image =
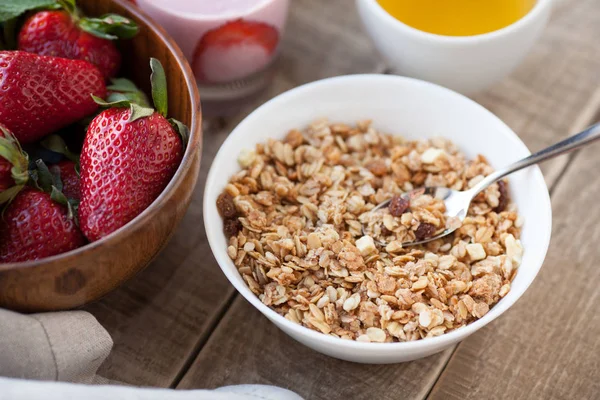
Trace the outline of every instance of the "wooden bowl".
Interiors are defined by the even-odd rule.
[[[173,178],[161,195],[140,215],[123,227],[102,239],[70,252],[37,261],[9,264],[0,264],[0,307],[29,312],[71,309],[97,299],[109,292],[146,267],[165,245],[187,210],[199,174],[201,150],[201,117],[199,97],[193,74],[185,58],[176,44],[158,25],[142,12],[124,0],[79,0],[78,4],[87,15],[98,16],[107,13],[116,13],[134,19],[140,27],[140,33],[133,39],[119,42],[123,57],[123,66],[120,75],[131,79],[148,93],[150,72],[149,58],[154,57],[160,60],[166,72],[168,84],[169,115],[185,123],[190,129],[190,139],[181,164]]]

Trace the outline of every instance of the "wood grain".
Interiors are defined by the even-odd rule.
[[[193,195],[189,209],[179,228],[165,249],[149,267],[125,285],[98,302],[87,307],[109,331],[115,343],[112,353],[98,373],[108,378],[132,384],[168,387],[179,381],[180,376],[195,358],[231,299],[234,292],[214,260],[205,237],[202,216],[202,196],[204,184],[211,161],[223,140],[239,120],[267,99],[300,83],[338,74],[382,71],[382,65],[364,34],[358,28],[358,21],[353,7],[346,7],[346,0],[322,2],[316,0],[306,1],[293,1],[275,83],[257,100],[229,119],[206,121],[204,125],[204,143],[200,178]],[[335,62],[331,57],[339,57],[342,51],[346,51],[344,61]],[[310,41],[324,44],[309,52]],[[310,15],[317,15],[318,29]],[[328,52],[334,45],[341,49],[336,52]],[[348,49],[359,49],[355,53]]]
[[[527,293],[509,312],[459,345],[443,374],[432,392],[431,399],[464,399],[499,398],[522,399],[542,398],[547,399],[598,398],[600,391],[598,352],[600,348],[600,315],[597,311],[597,305],[600,300],[597,238],[600,241],[598,201],[600,193],[597,177],[600,166],[597,144],[582,151],[570,166],[554,191],[552,201],[555,212],[552,244],[543,268]]]
[[[235,301],[178,387],[182,389],[211,388],[232,384],[255,383],[277,385],[294,391],[304,398],[313,400],[348,399],[376,399],[387,400],[423,398],[430,388],[425,383],[434,381],[440,373],[452,350],[414,362],[392,365],[366,365],[337,360],[318,353],[293,340],[271,323],[240,296]]]
[[[452,354],[451,350],[415,362],[389,366],[357,365],[325,357],[297,343],[280,331],[238,296],[178,387],[183,388],[210,387],[240,383],[255,383],[274,384],[289,388],[310,399],[357,398],[425,398],[434,385]],[[567,7],[565,3],[575,6],[575,1],[563,0],[560,13],[556,14],[541,40],[524,63],[514,74],[492,89],[474,98],[498,115],[520,134],[521,138],[534,150],[544,147],[589,123],[594,110],[598,108],[598,96],[595,90],[600,80],[598,60],[593,60],[587,51],[597,46],[592,37],[574,41],[589,32],[597,32],[596,15],[591,1],[579,2],[577,7]],[[566,159],[544,167],[548,184],[552,186],[560,176],[560,172],[567,164]],[[489,379],[499,385],[504,381],[500,374]],[[476,362],[468,373],[483,367],[483,362]],[[456,398],[464,396],[463,388],[455,388]],[[474,380],[470,389],[480,387]],[[498,385],[495,392],[502,393]],[[481,399],[487,396],[473,396]]]
[[[489,90],[473,98],[505,121],[524,141],[532,151],[537,151],[573,133],[573,124],[580,114],[597,109],[600,98],[593,95],[600,85],[600,59],[598,55],[600,43],[597,39],[600,35],[600,10],[597,0],[562,0],[555,8],[552,18],[541,39],[521,66],[508,78]],[[554,181],[565,166],[570,156],[564,156],[541,165],[548,184]]]
[[[115,288],[147,266],[169,239],[186,211],[198,176],[201,139],[199,100],[193,76],[182,54],[160,28],[155,27],[142,15],[127,5],[109,0],[80,2],[81,7],[92,16],[113,12],[126,16],[136,21],[140,27],[140,32],[135,38],[122,43],[125,67],[123,73],[142,87],[147,87],[150,75],[149,60],[151,56],[158,58],[164,66],[167,76],[170,115],[188,125],[191,133],[190,139],[180,167],[163,193],[140,215],[113,234],[71,252],[32,262],[0,265],[0,306],[21,311],[43,311],[69,309],[97,299]]]

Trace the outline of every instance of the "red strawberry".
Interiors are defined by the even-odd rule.
[[[0,117],[0,122],[8,128],[22,144],[31,143],[50,133],[77,121],[93,113],[98,107],[89,94],[106,97],[106,89],[103,77],[95,66],[85,61],[35,55],[21,51],[0,51]]]
[[[119,37],[129,38],[136,34],[138,30],[137,26],[129,19],[113,14],[106,15],[100,18],[89,18],[81,17],[76,7],[63,11],[42,11],[35,14],[26,20],[20,31],[18,39],[18,49],[42,55],[84,60],[96,65],[106,79],[112,77],[117,73],[121,63],[121,56],[114,43],[110,40]]]
[[[28,156],[21,148],[19,143],[9,130],[0,124],[0,199],[2,199],[2,193],[6,192],[12,187],[25,185],[29,179],[28,168]],[[4,193],[9,198],[16,193]],[[15,191],[20,190],[15,188]]]
[[[72,250],[85,244],[85,239],[77,227],[73,219],[68,217],[67,207],[59,204],[52,200],[49,194],[30,188],[24,188],[4,210],[3,217],[0,221],[0,263],[19,262],[44,258]]]
[[[279,38],[278,30],[273,26],[260,22],[238,19],[229,22],[205,33],[197,45],[194,53],[192,66],[195,74],[198,79],[210,82],[224,82],[245,77],[262,69],[271,61],[278,44]]]
[[[81,230],[90,241],[98,240],[128,223],[150,205],[164,189],[174,174],[182,158],[184,149],[181,134],[185,136],[185,127],[179,122],[165,119],[167,109],[166,92],[166,81],[162,67],[157,60],[151,58],[153,98],[158,111],[123,101],[112,104],[117,108],[110,108],[102,112],[90,123],[84,142],[80,160],[81,184],[81,201],[79,207],[79,218]]]
[[[67,198],[76,200],[80,200],[80,180],[79,176],[76,171],[76,163],[72,161],[68,160],[64,160],[50,167],[50,171],[54,173],[58,172],[63,185],[62,191]]]

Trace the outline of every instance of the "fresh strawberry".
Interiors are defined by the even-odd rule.
[[[98,107],[90,95],[91,94],[104,98],[107,94],[103,77],[95,66],[85,61],[43,56],[19,51],[0,51],[0,80],[2,84],[0,91],[0,122],[9,129],[22,144],[34,142],[50,133],[77,121],[95,112]]]
[[[62,1],[64,10],[37,12],[26,20],[21,29],[18,38],[18,49],[25,51],[42,55],[84,60],[96,65],[106,79],[115,76],[121,64],[121,55],[112,40],[119,38],[130,38],[138,32],[138,27],[133,21],[115,14],[108,14],[98,18],[90,18],[82,17],[74,2]]]
[[[22,150],[18,141],[10,131],[0,124],[0,199],[7,196],[11,198],[11,193],[7,193],[11,188],[25,185],[29,179],[28,168],[28,155]],[[17,194],[14,190],[12,195]]]
[[[197,78],[210,82],[224,82],[245,77],[265,67],[272,59],[279,41],[279,34],[277,28],[261,22],[249,21],[239,19],[229,22],[205,33],[197,45],[193,57],[192,67]]]
[[[116,103],[106,104],[113,107],[101,112],[89,125],[82,149],[80,161],[81,189],[81,201],[79,205],[79,218],[81,230],[90,241],[96,241],[128,223],[150,205],[164,189],[174,174],[182,159],[187,128],[178,121],[167,119],[166,79],[161,64],[156,60],[151,58],[152,76],[152,97],[157,111],[151,108],[143,107],[123,100]]]
[[[68,208],[52,200],[50,194],[29,187],[22,190],[6,208],[0,222],[0,263],[20,262],[45,258],[72,250],[85,244],[85,239],[75,224],[74,219],[68,217]]]
[[[67,198],[75,200],[80,200],[80,179],[76,169],[76,163],[69,160],[64,160],[51,166],[50,171],[58,175],[63,183],[62,191]]]

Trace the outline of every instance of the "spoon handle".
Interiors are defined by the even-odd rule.
[[[585,130],[564,140],[550,146],[521,160],[514,163],[489,175],[471,189],[474,195],[482,191],[505,176],[530,166],[566,153],[580,148],[596,140],[600,139],[600,123],[596,123]]]

